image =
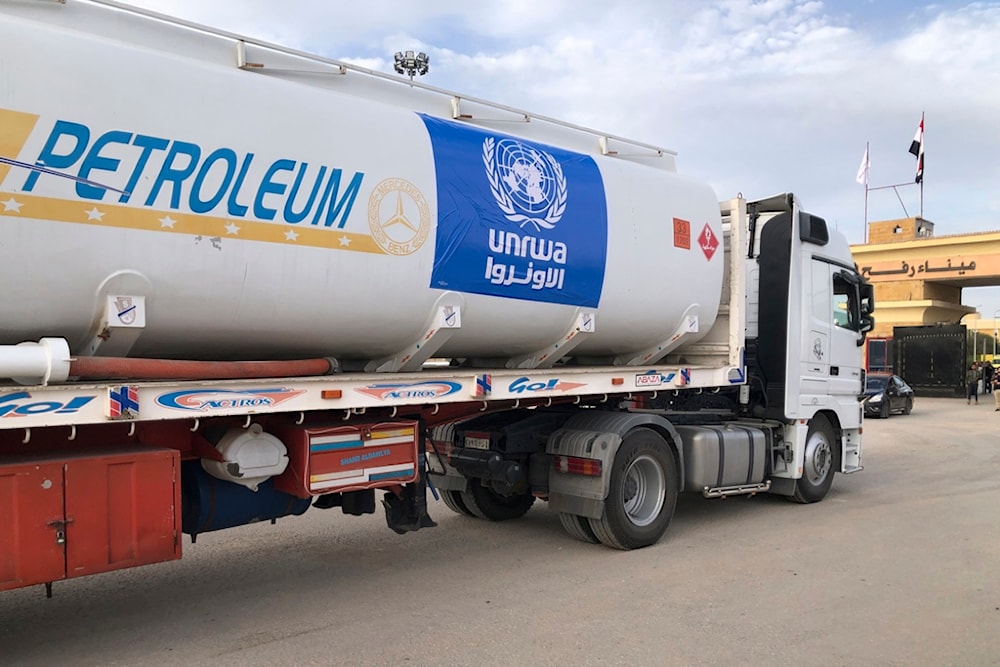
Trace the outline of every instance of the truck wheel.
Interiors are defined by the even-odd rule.
[[[907,399],[903,412],[904,415],[908,415],[912,413],[913,403],[912,399]]]
[[[589,543],[596,544],[600,541],[594,533],[587,518],[576,515],[564,513],[559,513],[559,517],[563,527],[569,535],[578,540]]]
[[[588,519],[591,529],[600,542],[610,547],[625,550],[644,547],[655,543],[664,534],[675,510],[678,492],[677,465],[668,444],[658,433],[646,428],[637,428],[627,435],[617,452],[611,471],[609,492],[604,504],[604,514],[600,520]]]
[[[460,494],[464,505],[473,516],[492,521],[503,521],[522,517],[531,507],[536,499],[530,493],[512,496],[501,496],[488,487],[484,486],[479,479],[469,479],[469,490]]]
[[[836,442],[833,427],[824,415],[816,415],[810,422],[807,434],[802,477],[796,483],[794,494],[790,499],[800,503],[813,503],[823,499],[832,485],[834,474],[834,447]]]
[[[452,490],[441,491],[441,498],[445,505],[454,512],[458,514],[471,517],[475,516],[465,505],[461,496],[461,492]]]
[[[887,398],[884,398],[880,411],[880,418],[884,419],[888,419],[890,416],[891,410],[889,402]]]

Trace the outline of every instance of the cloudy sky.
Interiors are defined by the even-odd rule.
[[[523,0],[342,3],[325,0],[133,0],[131,4],[390,73],[394,51],[423,49],[432,60],[426,83],[677,150],[679,171],[710,182],[721,200],[741,192],[749,198],[794,191],[810,210],[836,225],[852,243],[864,242],[864,188],[855,179],[867,142],[871,145],[870,186],[909,184],[869,193],[869,221],[920,214],[920,189],[914,184],[915,158],[907,152],[922,113],[926,113],[924,217],[935,223],[935,235],[1000,230],[1000,2],[885,0]],[[967,291],[965,301],[989,312],[1000,307],[998,292]]]

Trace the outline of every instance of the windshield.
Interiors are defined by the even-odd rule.
[[[869,391],[880,391],[886,388],[888,377],[882,377],[868,376],[866,384],[866,389]]]

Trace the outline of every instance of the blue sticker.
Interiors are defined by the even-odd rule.
[[[438,225],[431,287],[464,292],[597,308],[602,293],[607,251],[607,208],[603,180],[595,161],[589,156],[420,114],[432,140],[437,182]]]

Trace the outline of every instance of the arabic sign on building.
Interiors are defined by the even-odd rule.
[[[909,262],[905,260],[889,262],[878,262],[860,267],[860,272],[871,282],[913,279],[955,278],[986,273],[995,273],[995,270],[977,271],[977,264],[975,260],[963,257],[953,258],[941,258],[927,259]]]

